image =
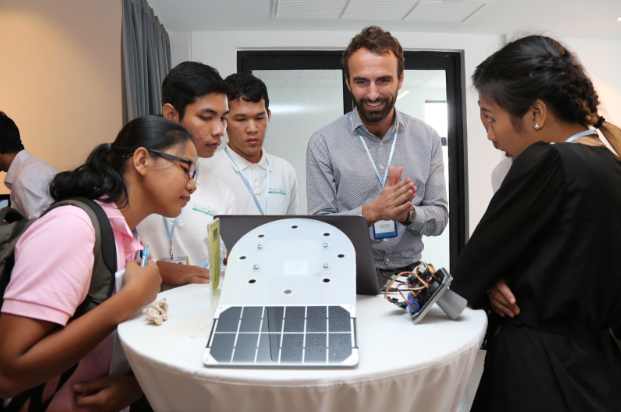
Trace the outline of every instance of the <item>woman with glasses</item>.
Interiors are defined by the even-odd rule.
[[[500,313],[499,322],[489,329],[484,372],[472,407],[472,411],[576,411],[621,411],[621,353],[609,330],[621,324],[621,161],[621,130],[598,114],[599,99],[591,81],[574,55],[556,40],[542,36],[529,36],[510,43],[481,63],[473,74],[473,83],[479,94],[480,108],[489,125],[488,137],[515,160],[507,175],[453,269],[454,281],[450,288],[466,298],[472,307],[489,308],[488,293],[494,310]],[[498,299],[495,283],[503,279],[513,294],[507,299]]]
[[[134,376],[108,375],[112,353],[113,333],[118,325],[145,305],[153,301],[160,288],[161,280],[157,266],[152,260],[143,268],[133,259],[142,247],[134,235],[135,226],[147,216],[154,213],[172,217],[179,215],[195,190],[196,150],[189,133],[175,122],[155,116],[134,119],[123,128],[113,143],[99,145],[90,155],[85,164],[72,171],[59,173],[51,183],[50,192],[56,201],[74,197],[83,197],[94,200],[100,205],[110,221],[116,245],[117,270],[125,268],[125,286],[93,309],[75,320],[68,322],[88,293],[94,262],[95,229],[85,211],[75,206],[63,206],[52,209],[29,227],[17,243],[11,280],[5,292],[0,322],[0,397],[8,399],[46,382],[42,401],[54,395],[47,411],[97,410],[102,411],[119,411],[140,398],[142,393]],[[59,375],[77,363],[77,369],[54,396]]]

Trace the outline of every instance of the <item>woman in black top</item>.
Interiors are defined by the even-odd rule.
[[[483,376],[472,407],[472,411],[621,411],[621,353],[608,329],[621,325],[621,164],[616,153],[621,153],[621,131],[597,114],[598,96],[579,62],[558,41],[542,36],[529,36],[508,44],[478,66],[473,77],[481,109],[489,124],[489,138],[516,160],[454,267],[452,289],[467,299],[473,308],[488,308],[487,292],[503,277],[519,305],[519,315],[501,317],[488,334],[488,349]],[[609,150],[589,126],[598,127],[616,152]]]

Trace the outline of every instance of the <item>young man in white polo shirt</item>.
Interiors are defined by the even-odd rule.
[[[229,98],[230,111],[227,132],[229,143],[211,159],[207,163],[212,173],[224,182],[233,191],[236,201],[236,214],[290,215],[297,214],[298,203],[297,194],[297,182],[294,168],[285,160],[265,152],[263,145],[271,113],[269,109],[269,100],[266,86],[263,81],[248,73],[230,75],[224,80],[230,87]]]
[[[46,162],[31,155],[25,150],[21,140],[19,129],[13,120],[7,116],[4,112],[0,111],[0,171],[7,172],[4,183],[7,188],[11,190],[10,196],[11,206],[27,218],[37,218],[44,212],[53,201],[49,189],[49,184],[58,172]]]
[[[227,98],[228,87],[215,68],[196,62],[183,62],[171,70],[164,80],[162,86],[163,116],[181,124],[192,134],[198,155],[197,190],[192,194],[190,202],[183,208],[180,217],[168,219],[158,215],[151,215],[138,225],[139,236],[143,242],[149,245],[150,255],[157,261],[164,284],[171,286],[179,286],[191,283],[207,283],[209,278],[209,271],[198,266],[208,259],[207,240],[208,236],[207,227],[216,214],[235,214],[235,199],[232,192],[205,167],[205,159],[213,156],[220,143],[227,126],[227,117],[229,113]]]

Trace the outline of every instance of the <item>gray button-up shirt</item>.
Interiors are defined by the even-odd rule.
[[[381,190],[378,178],[358,134],[365,140],[381,177],[383,178],[395,134],[395,128],[398,127],[398,136],[391,164],[396,167],[404,166],[402,179],[410,178],[418,189],[412,203],[416,212],[415,222],[406,227],[397,223],[398,237],[381,240],[373,240],[373,230],[369,229],[376,267],[381,269],[402,267],[420,260],[423,249],[422,235],[437,236],[443,232],[448,222],[448,209],[441,141],[436,131],[424,122],[396,110],[396,120],[382,140],[371,134],[364,125],[356,109],[350,114],[346,114],[314,133],[310,139],[307,150],[307,201],[308,213],[314,215],[342,214],[362,216],[362,206],[376,199]]]

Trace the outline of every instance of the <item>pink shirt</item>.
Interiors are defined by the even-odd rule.
[[[88,294],[94,261],[93,249],[95,241],[95,232],[89,216],[81,209],[70,205],[54,209],[35,222],[21,237],[16,246],[16,263],[12,272],[11,280],[5,292],[2,312],[50,322],[65,326],[78,307]],[[80,362],[77,369],[67,382],[55,396],[47,411],[86,411],[91,409],[78,408],[75,404],[72,385],[79,382],[87,381],[107,376],[110,365],[114,335],[110,335]],[[143,249],[140,243],[136,241],[123,216],[114,203],[100,203],[110,221],[115,238],[117,258],[117,270],[124,268],[127,261],[133,259],[137,250]],[[48,382],[42,399],[47,399],[54,391],[59,378]]]

